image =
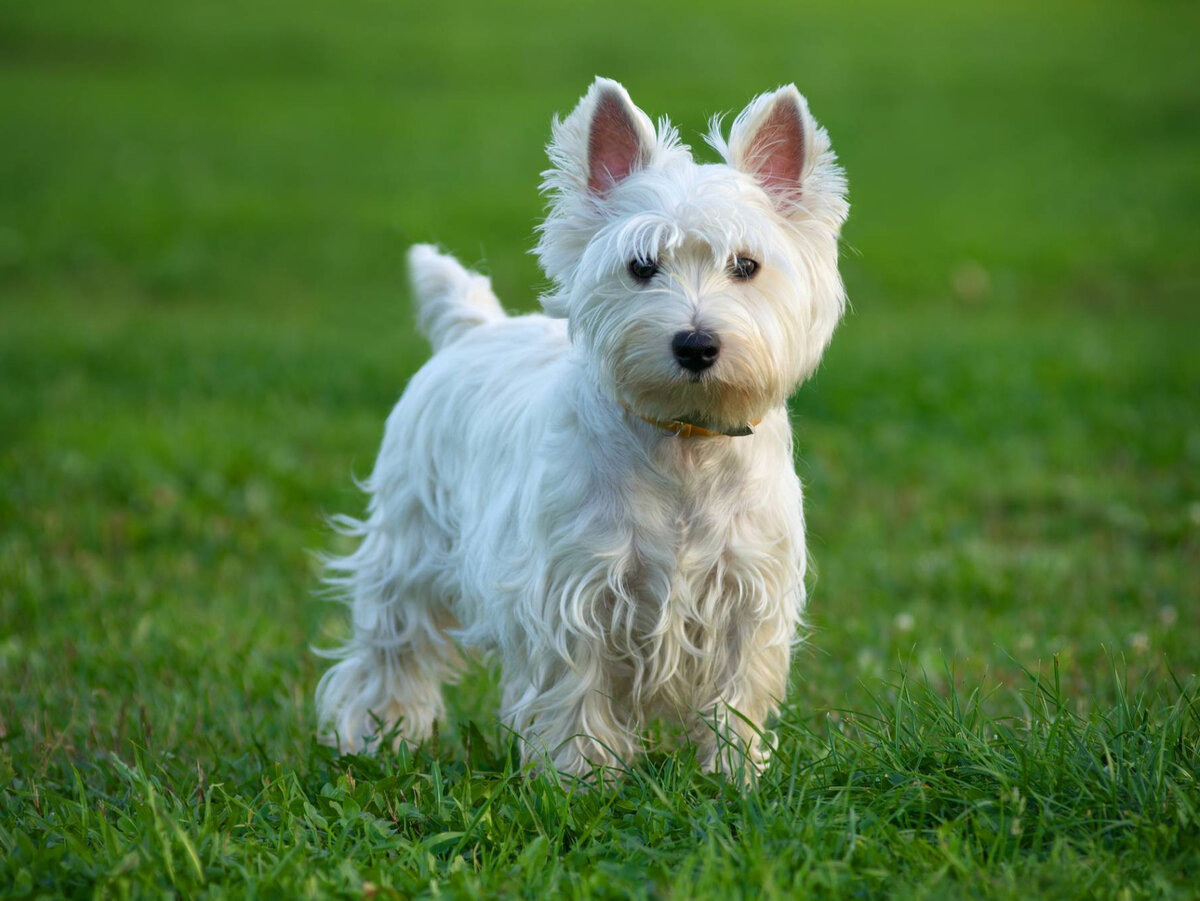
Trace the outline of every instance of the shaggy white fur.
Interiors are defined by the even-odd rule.
[[[598,78],[570,117],[554,124],[544,187],[552,201],[536,250],[554,288],[542,301],[547,315],[506,316],[486,280],[426,245],[408,255],[420,325],[436,352],[410,383],[388,419],[382,450],[366,488],[371,496],[366,519],[339,518],[341,528],[360,539],[356,552],[330,562],[331,577],[353,605],[353,635],[317,688],[322,730],[344,748],[359,749],[396,724],[405,740],[421,742],[443,714],[442,685],[455,679],[462,647],[492,651],[502,666],[502,718],[521,736],[527,759],[549,759],[561,772],[577,774],[627,761],[642,749],[644,726],[655,716],[682,723],[708,768],[760,769],[770,753],[765,725],[785,693],[790,653],[804,610],[805,543],[800,483],[794,471],[786,398],[816,367],[844,308],[836,241],[848,209],[844,181],[827,140],[793,85],[758,97],[735,119],[727,142],[715,121],[708,140],[725,162],[698,165],[665,119],[656,128],[617,82]],[[705,438],[676,435],[680,422],[698,426]]]

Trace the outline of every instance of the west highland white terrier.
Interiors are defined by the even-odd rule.
[[[485,279],[427,245],[414,246],[408,255],[419,323],[435,354],[412,379],[392,412],[372,476],[366,518],[338,520],[360,542],[353,554],[330,561],[331,576],[352,605],[353,634],[316,690],[323,732],[347,750],[371,747],[384,732],[417,744],[444,714],[442,687],[459,673],[464,648],[489,651],[502,667],[502,719],[520,736],[526,760],[547,760],[563,774],[626,764],[644,748],[646,726],[654,717],[680,724],[706,768],[753,775],[767,762],[771,746],[766,724],[785,694],[790,657],[806,602],[804,518],[785,400],[817,365],[845,308],[837,265],[838,235],[848,211],[843,173],[801,94],[790,85],[758,97],[736,118],[726,141],[715,118],[707,140],[724,162],[698,165],[667,120],[654,125],[617,82],[599,78],[565,121],[555,119],[543,189],[550,199],[536,252],[553,288],[541,299],[545,314],[508,317]]]

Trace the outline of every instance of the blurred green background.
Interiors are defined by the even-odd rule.
[[[818,375],[793,401],[815,567],[811,640],[796,665],[795,708],[803,717],[862,703],[876,681],[910,659],[936,681],[951,673],[968,685],[1003,684],[1058,655],[1080,704],[1106,692],[1114,666],[1137,680],[1195,673],[1200,657],[1200,423],[1198,417],[1200,253],[1200,14],[1194,3],[654,3],[140,2],[5,4],[0,15],[0,713],[18,768],[138,742],[205,762],[242,753],[249,740],[286,759],[309,741],[318,664],[307,648],[333,642],[345,626],[341,609],[318,601],[313,551],[337,546],[322,516],[362,509],[351,478],[369,470],[389,407],[428,352],[411,328],[401,260],[410,241],[436,241],[487,272],[511,309],[533,310],[542,276],[527,251],[543,206],[537,190],[551,114],[568,112],[596,73],[620,79],[650,115],[669,114],[694,145],[710,113],[738,111],[754,94],[794,80],[826,127],[848,172],[852,210],[842,255],[852,308]],[[487,715],[486,676],[456,695],[459,715]]]

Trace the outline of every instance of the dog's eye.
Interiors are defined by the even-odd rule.
[[[735,256],[730,265],[730,273],[733,278],[740,280],[747,280],[753,277],[758,270],[759,266],[758,262],[748,257],[740,256]]]
[[[634,258],[628,265],[628,269],[630,273],[636,280],[645,282],[650,280],[659,270],[659,265],[656,260],[648,259]]]

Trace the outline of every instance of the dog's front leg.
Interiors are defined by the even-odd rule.
[[[752,639],[739,656],[740,663],[718,700],[706,708],[693,735],[702,767],[709,772],[720,772],[748,783],[753,781],[765,768],[774,749],[774,736],[766,730],[767,719],[776,712],[785,692],[789,665],[789,646],[781,642],[756,647]]]
[[[521,739],[523,761],[527,763],[550,762],[559,773],[582,777],[588,777],[596,766],[616,770],[630,762],[637,752],[637,731],[630,725],[628,713],[614,696],[612,679],[602,655],[593,648],[576,646],[569,661],[560,659],[539,673],[522,673],[506,679],[504,718]]]

